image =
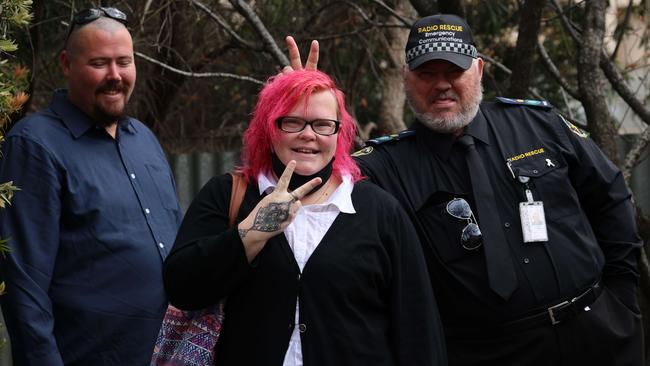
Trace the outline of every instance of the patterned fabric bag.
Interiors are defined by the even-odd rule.
[[[219,337],[224,317],[224,300],[217,304],[204,309],[193,311],[184,311],[169,305],[163,320],[155,345],[150,366],[214,366],[214,349]],[[229,227],[234,226],[236,219],[246,188],[245,178],[234,173],[229,173],[234,177],[229,210]]]
[[[219,336],[224,316],[223,308],[224,302],[218,304],[205,309],[194,311],[184,311],[169,305],[156,341],[151,366],[214,366],[214,356],[213,351]]]

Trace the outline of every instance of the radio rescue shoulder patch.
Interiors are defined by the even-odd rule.
[[[575,125],[569,121],[563,116],[560,114],[558,114],[559,116],[565,124],[573,133],[582,138],[585,138],[589,137],[589,133],[583,130]]]
[[[356,157],[368,155],[373,152],[374,148],[372,146],[368,146],[351,154],[351,156]]]

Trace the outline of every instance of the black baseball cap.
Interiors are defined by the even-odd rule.
[[[473,60],[478,57],[471,30],[467,23],[461,18],[455,15],[447,14],[438,14],[423,18],[415,22],[411,28],[405,50],[407,63],[411,71],[428,61],[438,59],[446,60],[466,70],[471,66]]]

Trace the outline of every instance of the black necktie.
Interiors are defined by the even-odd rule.
[[[499,220],[497,205],[488,174],[476,149],[473,136],[464,135],[457,141],[466,148],[466,160],[470,176],[475,205],[480,219],[479,226],[482,233],[489,283],[492,290],[504,299],[507,300],[517,287],[518,282],[506,239]]]

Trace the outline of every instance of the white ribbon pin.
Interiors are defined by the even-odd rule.
[[[555,167],[555,165],[551,160],[547,158],[546,160],[545,158],[548,167]]]

